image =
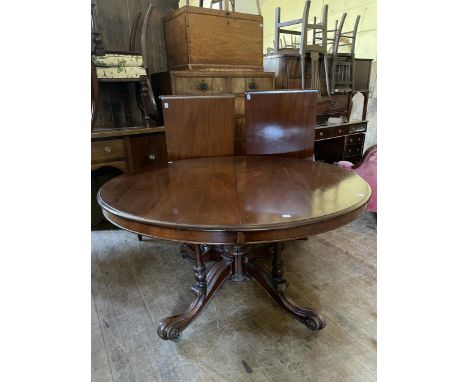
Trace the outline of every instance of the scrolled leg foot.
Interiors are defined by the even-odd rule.
[[[192,322],[193,322],[207,305],[215,293],[221,286],[230,274],[231,262],[224,260],[216,262],[207,273],[203,261],[203,256],[199,248],[196,248],[196,253],[197,259],[194,267],[195,279],[196,281],[191,290],[196,296],[186,311],[179,315],[166,318],[161,321],[158,328],[158,333],[159,337],[165,340],[175,340],[179,339],[181,332]]]
[[[159,337],[165,340],[178,340],[180,336],[180,331],[177,327],[173,326],[165,319],[160,322],[158,329],[158,333]]]
[[[305,323],[308,328],[313,331],[317,331],[322,329],[326,326],[326,322],[325,319],[318,315],[317,315],[305,319]]]
[[[256,259],[245,263],[249,274],[255,279],[276,302],[287,312],[307,326],[310,330],[315,331],[323,329],[325,327],[326,323],[325,319],[315,313],[311,310],[299,307],[284,294],[287,287],[287,282],[283,277],[281,253],[279,245],[276,249],[273,261],[273,271],[271,274],[262,263]]]

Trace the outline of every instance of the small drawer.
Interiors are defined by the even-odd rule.
[[[227,77],[175,77],[175,95],[200,95],[221,94],[225,94],[227,91]]]
[[[344,152],[344,156],[348,157],[353,156],[362,155],[363,149],[363,145],[349,145],[351,146],[346,146]]]
[[[349,129],[350,134],[361,132],[366,132],[367,128],[367,123],[365,122],[361,123],[356,123],[350,124]]]
[[[123,139],[116,139],[114,140],[109,140],[95,141],[91,142],[91,157],[92,163],[102,162],[107,161],[113,161],[123,159],[125,155]]]
[[[315,140],[319,140],[337,137],[344,136],[348,134],[348,126],[346,125],[330,125],[332,126],[322,127],[315,130]]]
[[[363,144],[365,139],[365,134],[354,134],[346,137],[345,145]]]
[[[231,93],[238,94],[244,93],[246,91],[269,90],[273,90],[273,82],[274,80],[272,76],[270,77],[237,77],[231,78]]]

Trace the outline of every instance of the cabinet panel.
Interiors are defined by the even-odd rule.
[[[361,144],[363,144],[365,139],[365,134],[354,134],[346,137],[346,145]]]
[[[363,149],[363,145],[361,144],[357,144],[359,145],[347,145],[344,151],[344,156],[346,157],[362,155]]]
[[[127,137],[131,154],[130,167],[130,171],[138,171],[143,169],[160,165],[167,165],[167,152],[165,138],[165,134],[159,133],[157,134],[149,134]]]

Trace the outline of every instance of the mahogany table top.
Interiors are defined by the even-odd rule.
[[[98,200],[107,219],[122,228],[145,235],[184,242],[222,244],[238,244],[287,240],[327,231],[350,222],[363,211],[371,195],[371,188],[362,178],[337,166],[306,160],[267,156],[250,156],[246,157],[221,157],[183,160],[169,163],[167,167],[139,173],[121,175],[106,183],[98,192]]]

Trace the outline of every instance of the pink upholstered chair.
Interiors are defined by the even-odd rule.
[[[368,182],[372,190],[372,194],[371,198],[368,203],[367,208],[368,211],[377,212],[377,145],[373,145],[366,150],[360,163],[353,165],[353,163],[346,161],[342,161],[338,162],[338,166],[346,169],[352,171],[360,176]]]

